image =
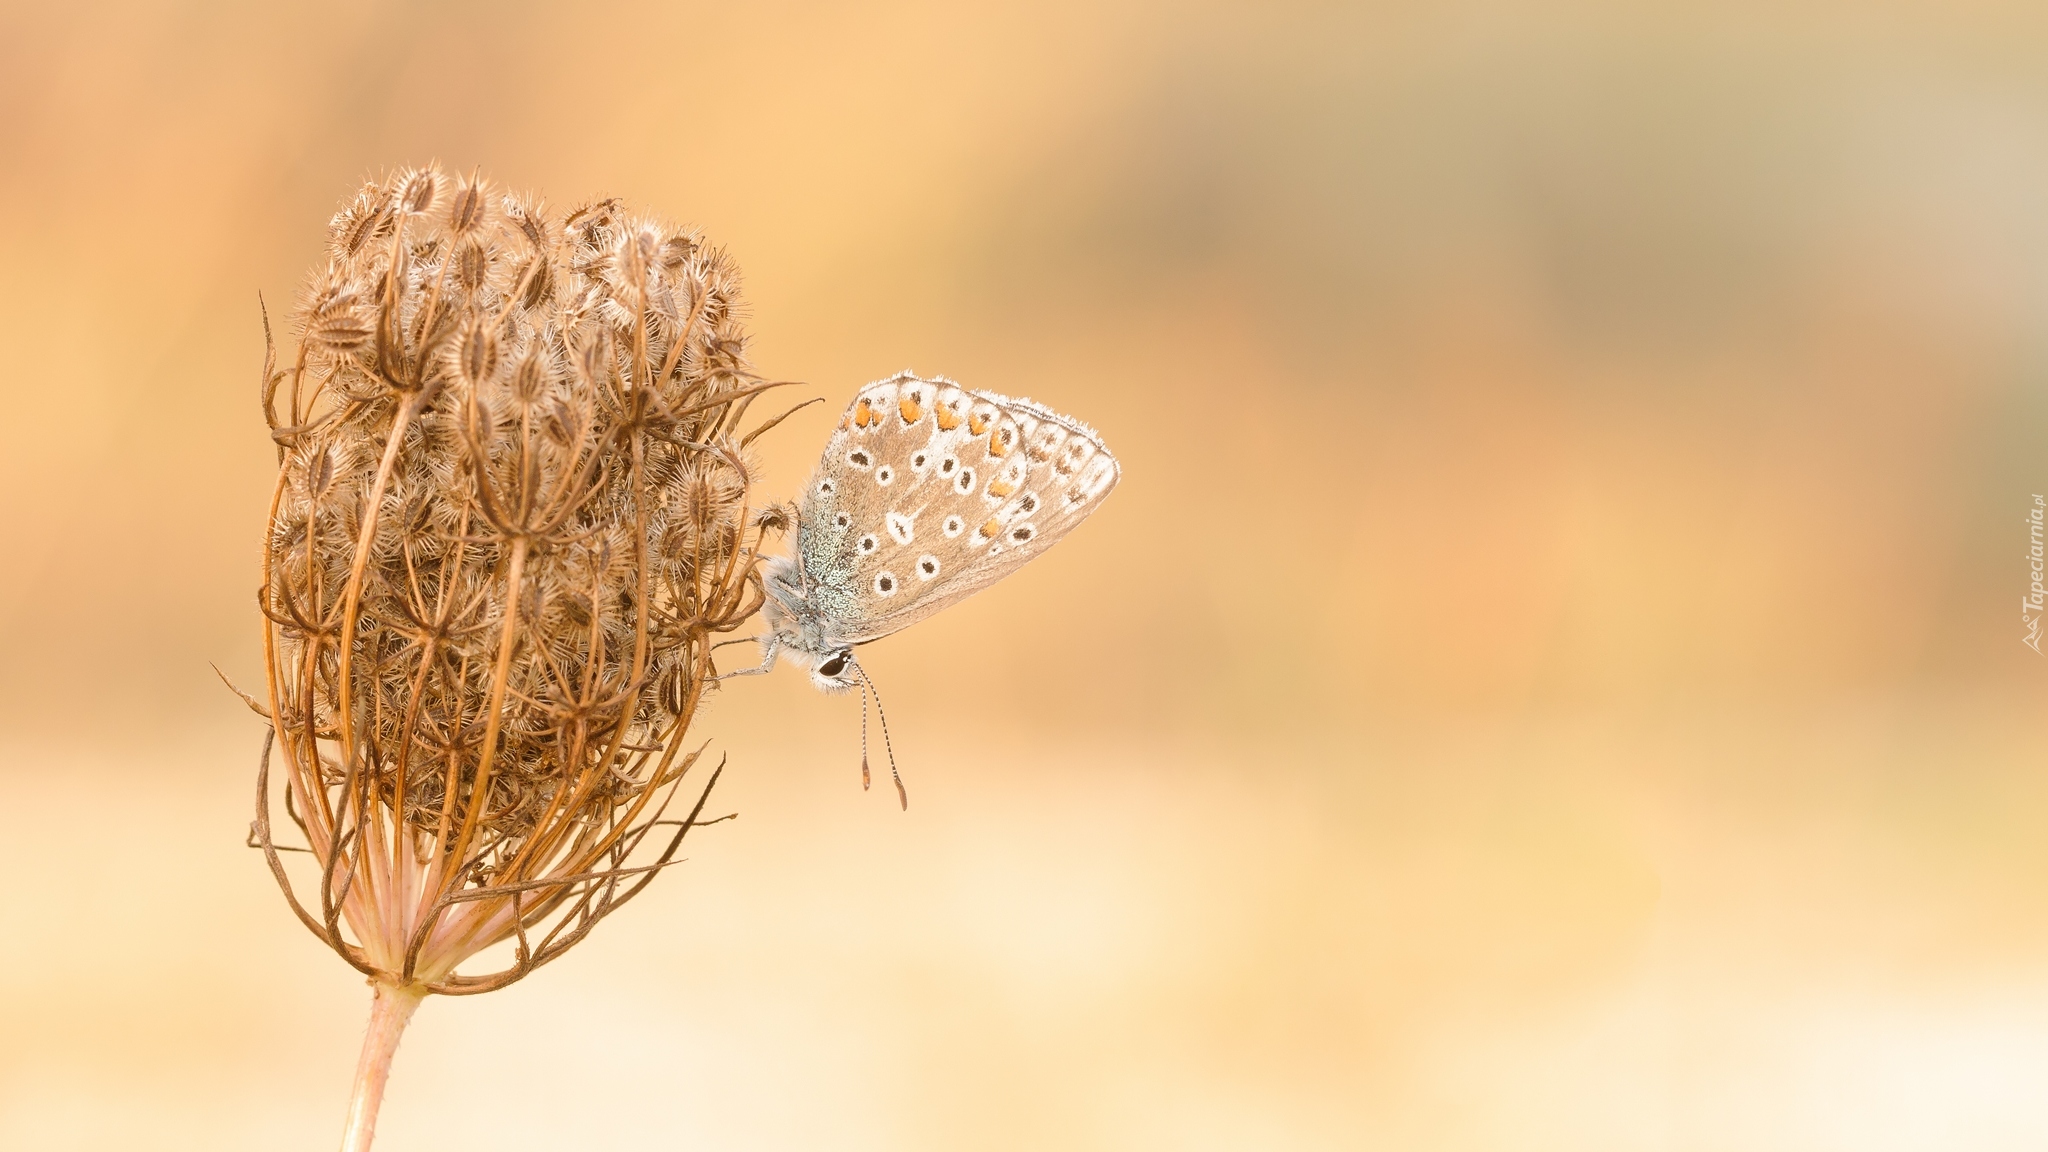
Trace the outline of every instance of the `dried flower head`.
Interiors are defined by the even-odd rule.
[[[712,676],[710,645],[758,609],[761,537],[788,524],[782,513],[752,514],[743,420],[764,384],[746,364],[734,267],[696,236],[603,200],[554,221],[537,201],[426,167],[365,186],[331,222],[328,260],[297,312],[298,349],[288,368],[265,363],[264,408],[280,452],[262,580],[268,701],[285,805],[319,871],[310,895],[294,887],[273,840],[267,752],[254,833],[303,923],[386,994],[473,993],[505,986],[562,954],[666,864],[702,811],[716,770],[679,813],[668,803],[701,754],[683,739]],[[510,963],[483,975],[457,972],[466,959],[511,940]]]

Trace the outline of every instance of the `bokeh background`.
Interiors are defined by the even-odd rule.
[[[362,982],[294,923],[245,838],[259,726],[212,673],[257,682],[256,552],[273,460],[256,407],[260,292],[280,314],[321,249],[326,218],[363,177],[432,158],[570,203],[609,193],[702,227],[747,273],[756,364],[829,400],[785,424],[764,453],[773,488],[792,492],[853,388],[906,367],[1042,400],[1094,422],[1127,464],[1117,497],[1046,560],[864,656],[883,687],[914,805],[857,787],[858,702],[816,695],[795,672],[734,685],[699,724],[733,760],[716,806],[742,813],[570,957],[505,993],[426,1005],[400,1051],[379,1149],[1747,1150],[2032,1149],[2048,1145],[2048,664],[2021,643],[2027,507],[2048,485],[2048,20],[2037,5],[1989,3],[990,4],[606,3],[0,4],[0,1148],[275,1150],[333,1145],[368,1001]]]

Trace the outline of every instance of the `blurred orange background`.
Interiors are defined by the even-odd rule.
[[[274,460],[258,413],[259,291],[279,316],[322,249],[325,219],[362,178],[432,158],[568,204],[605,193],[703,228],[747,273],[756,365],[828,399],[767,438],[771,488],[793,492],[853,388],[906,367],[1045,402],[1093,422],[1126,463],[1117,497],[1041,564],[871,651],[914,803],[858,789],[858,701],[817,696],[795,671],[730,686],[698,725],[732,761],[713,807],[742,813],[568,958],[504,993],[427,1004],[399,1052],[378,1148],[1719,1150],[2030,1149],[2048,1145],[2048,667],[2021,643],[2028,507],[2048,486],[2048,17],[2030,4],[1888,4],[492,4],[447,2],[304,9],[272,4],[0,5],[0,876],[0,1148],[245,1150],[330,1147],[338,1135],[368,990],[294,922],[245,837],[260,727],[207,666],[258,683],[257,548]]]

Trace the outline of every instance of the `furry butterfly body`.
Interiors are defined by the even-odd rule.
[[[780,652],[811,669],[815,684],[826,690],[846,690],[856,683],[852,647],[889,635],[1003,578],[1057,542],[1100,504],[1120,478],[1118,462],[1091,428],[1041,405],[906,373],[863,387],[840,422],[798,504],[797,546],[792,556],[770,560],[764,571],[768,633],[763,639],[764,671]]]

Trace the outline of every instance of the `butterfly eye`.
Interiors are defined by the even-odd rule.
[[[952,476],[959,463],[954,457],[948,456],[941,460],[938,467],[939,475],[944,476]]]
[[[894,478],[894,470],[887,466],[883,466],[875,472],[875,478],[878,485],[885,486],[891,484]]]
[[[970,468],[963,468],[955,481],[954,486],[957,492],[964,495],[974,491],[974,471]]]
[[[868,534],[861,537],[857,543],[857,549],[863,555],[873,554],[878,548],[880,541],[872,534]]]
[[[891,596],[896,591],[897,583],[893,574],[885,571],[877,575],[874,584],[874,588],[877,595],[883,597]]]
[[[855,449],[848,454],[847,459],[848,463],[856,468],[864,470],[871,466],[872,460],[868,452],[863,449]]]
[[[965,528],[965,522],[960,516],[954,515],[946,518],[942,524],[942,531],[947,538],[957,538]]]
[[[849,659],[849,655],[843,652],[834,655],[824,663],[818,666],[817,671],[820,675],[829,678],[836,678],[844,671]]]
[[[820,481],[817,487],[818,492],[823,495],[831,495],[835,490],[835,484],[829,479],[825,479]]]
[[[1010,532],[1012,540],[1019,543],[1028,542],[1035,534],[1035,529],[1030,525],[1022,525]]]
[[[850,516],[844,512],[840,512],[834,518],[834,523],[836,527],[843,529],[850,525]]]
[[[1019,512],[1027,515],[1035,511],[1038,506],[1037,498],[1033,495],[1027,494],[1020,499],[1017,506]]]
[[[927,453],[923,452],[918,452],[913,457],[911,461],[911,466],[914,472],[922,473],[925,469],[929,461],[929,457]]]
[[[917,563],[917,569],[920,579],[928,581],[934,578],[938,575],[940,568],[939,561],[933,556],[928,554],[920,557]]]

